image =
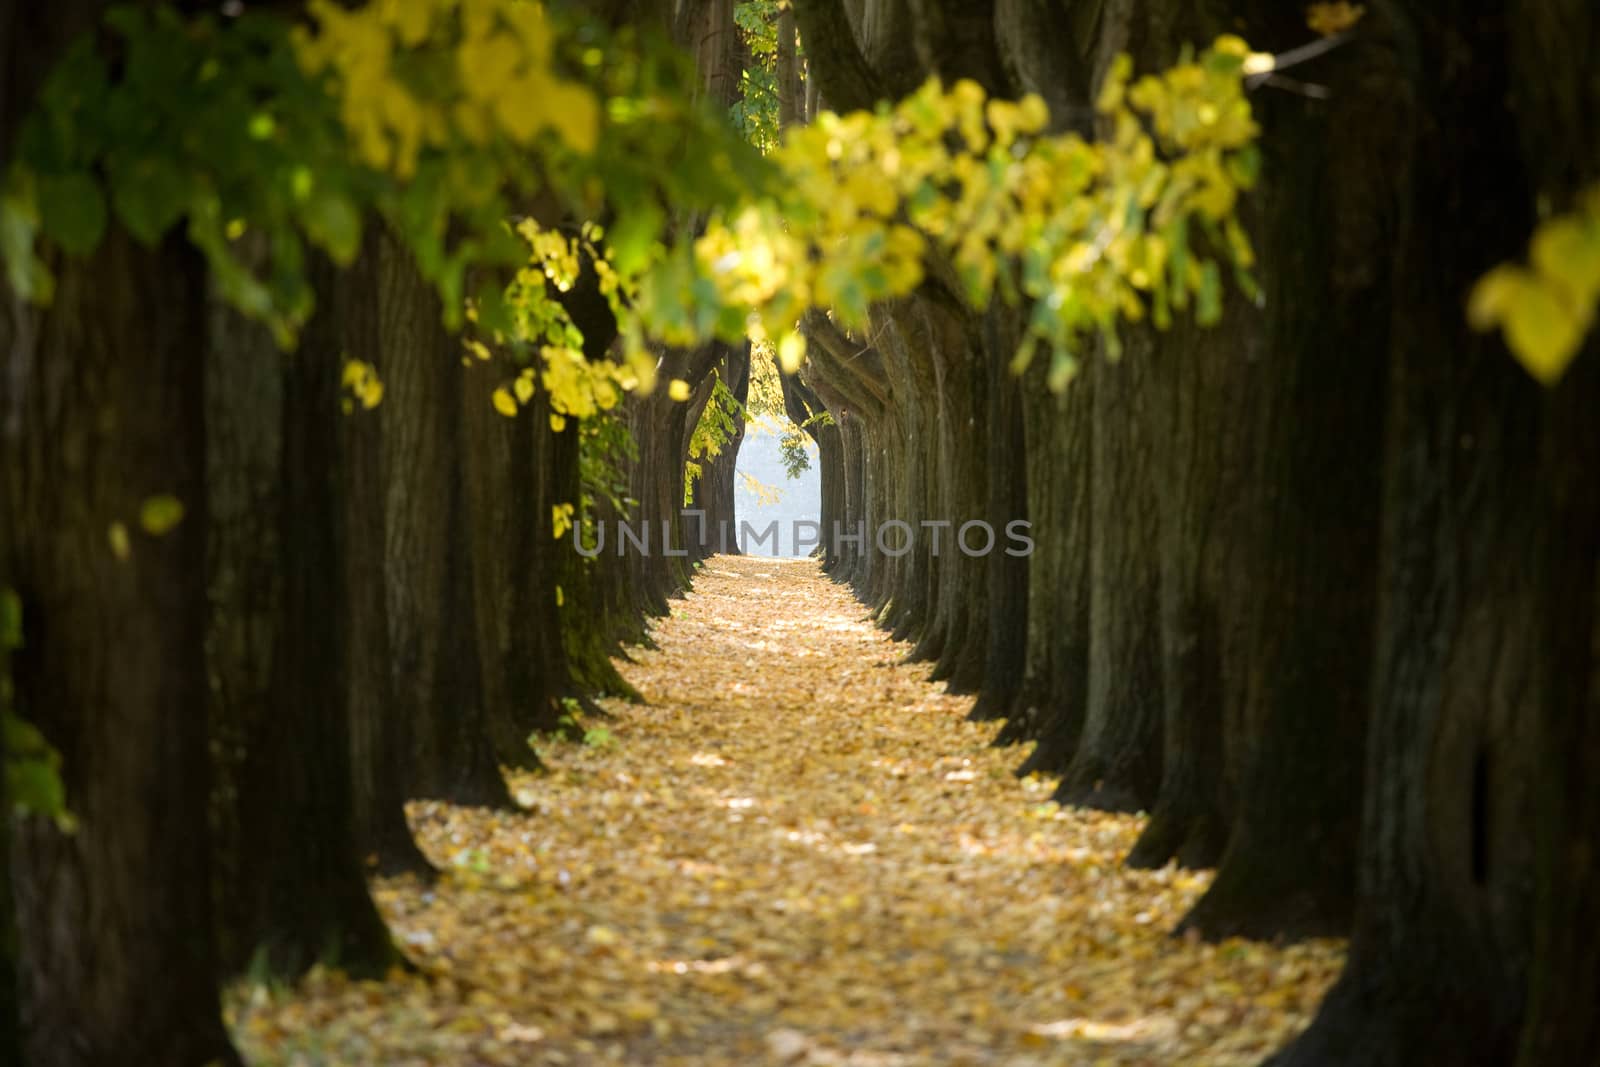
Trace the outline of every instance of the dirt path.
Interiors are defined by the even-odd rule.
[[[1023,753],[986,747],[996,728],[963,721],[971,700],[944,695],[864,614],[860,604],[808,562],[715,558],[655,632],[660,651],[640,652],[624,671],[652,703],[611,706],[618,717],[585,743],[543,747],[551,774],[514,783],[529,813],[508,815],[419,803],[412,814],[426,852],[451,873],[432,891],[392,882],[378,893],[399,939],[427,976],[361,984],[319,972],[292,993],[239,990],[233,1000],[235,1031],[255,1063],[1090,1064],[1252,1065],[1304,1023],[1339,966],[1340,948],[1330,943],[1284,949],[1186,944],[1166,934],[1204,885],[1204,875],[1122,871],[1117,862],[1138,834],[1139,819],[1060,809],[1046,802],[1055,783],[1011,775]]]

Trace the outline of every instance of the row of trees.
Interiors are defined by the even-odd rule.
[[[1132,863],[1220,865],[1215,885],[1187,922],[1207,936],[1354,933],[1350,971],[1286,1063],[1588,1063],[1600,1039],[1593,1027],[1599,750],[1592,676],[1600,515],[1582,480],[1597,456],[1594,358],[1545,392],[1462,317],[1472,279],[1522,247],[1540,201],[1563,204],[1600,169],[1584,58],[1600,23],[1575,0],[1489,7],[1396,3],[1369,12],[1356,39],[1256,88],[1264,188],[1243,207],[1264,293],[1234,292],[1220,326],[1132,324],[1081,358],[1065,391],[1059,359],[1008,370],[1039,316],[1010,302],[977,306],[961,266],[928,253],[916,291],[874,306],[864,328],[816,309],[803,314],[809,358],[781,387],[785,411],[820,447],[824,525],[1031,520],[1037,552],[972,558],[923,537],[901,558],[865,542],[830,546],[825,564],[1014,742],[1036,742],[1025,767],[1062,773],[1063,802],[1154,813]],[[0,1038],[33,1065],[233,1060],[215,1008],[217,981],[252,958],[289,975],[334,947],[341,966],[378,971],[398,961],[363,881],[369,871],[430,873],[403,821],[407,796],[509,805],[499,766],[532,767],[529,732],[567,729],[597,691],[626,691],[608,658],[690,581],[702,531],[731,518],[736,439],[684,476],[703,410],[749,389],[751,347],[726,341],[649,349],[656,389],[593,419],[571,420],[558,390],[502,398],[517,353],[481,321],[486,361],[463,353],[435,251],[413,239],[414,215],[379,198],[357,246],[311,259],[304,273],[316,304],[289,356],[177,229],[142,243],[114,222],[86,257],[49,252],[56,293],[47,309],[10,298],[0,312],[0,584],[18,591],[25,641],[11,658],[16,705],[57,749],[73,820],[17,819],[8,853],[20,995],[4,999]],[[994,97],[1042,96],[1055,133],[1105,134],[1094,100],[1120,52],[1155,70],[1225,29],[1282,52],[1307,39],[1304,13],[1264,3],[926,3],[826,0],[788,5],[697,2],[591,4],[569,68],[591,42],[676,41],[694,64],[614,64],[584,76],[627,107],[691,97],[769,147],[777,128],[907,95],[929,75],[973,81]],[[740,167],[711,134],[681,158],[670,120],[624,130],[598,149],[617,257],[655,226],[693,235]],[[11,146],[56,60],[98,25],[105,4],[75,0],[42,13],[0,4],[0,144]],[[574,284],[550,285],[592,367],[625,346],[603,263],[587,258]],[[577,503],[577,522],[628,516],[684,550],[582,559],[552,540],[549,516]],[[534,189],[511,206],[551,227],[577,221],[571,200]],[[184,504],[178,524],[137,521],[156,493]]]
[[[1600,1056],[1592,1009],[1597,990],[1595,855],[1600,855],[1596,594],[1600,531],[1592,486],[1599,382],[1592,355],[1546,392],[1463,317],[1474,279],[1525,244],[1539,204],[1567,204],[1600,169],[1599,100],[1579,58],[1600,33],[1600,18],[1579,4],[1375,4],[1352,40],[1257,87],[1263,186],[1246,207],[1264,299],[1234,301],[1219,327],[1125,328],[1120,359],[1090,358],[1058,398],[1037,365],[1019,380],[1005,373],[1023,324],[1015,307],[971,308],[948,272],[934,269],[915,296],[874,308],[870,329],[847,335],[820,313],[804,320],[812,345],[794,415],[826,408],[839,428],[821,439],[825,520],[842,524],[1029,518],[1039,549],[1030,559],[934,551],[929,536],[902,558],[853,541],[830,547],[828,564],[955,689],[978,692],[977,717],[1004,719],[1003,742],[1037,742],[1022,769],[1061,773],[1060,802],[1153,813],[1129,863],[1218,866],[1215,882],[1183,924],[1209,937],[1353,936],[1349,967],[1310,1031],[1275,1060],[1281,1064],[1580,1063]],[[930,74],[975,79],[996,95],[1042,94],[1056,123],[1093,134],[1090,101],[1119,50],[1157,70],[1224,27],[1281,54],[1305,39],[1304,12],[1280,5],[1147,3],[923,5],[872,0],[796,5],[822,97],[838,107],[868,107]]]
[[[139,241],[115,218],[86,255],[46,246],[41,264],[54,280],[48,305],[24,299],[15,273],[0,313],[0,582],[21,619],[20,647],[7,646],[7,785],[58,768],[68,810],[9,817],[0,858],[7,963],[0,989],[0,1061],[37,1066],[237,1062],[219,1016],[218,983],[245,970],[291,977],[321,959],[360,974],[403,965],[366,887],[371,873],[434,875],[408,831],[403,804],[416,796],[511,808],[501,768],[535,768],[532,735],[576,730],[597,694],[630,692],[609,658],[690,581],[690,557],[603,555],[590,565],[552,535],[551,514],[582,501],[593,519],[620,508],[686,547],[684,464],[691,434],[718,380],[739,391],[748,376],[748,346],[653,349],[659,376],[691,384],[687,403],[660,388],[588,422],[555,418],[561,395],[542,385],[514,419],[493,403],[519,355],[485,328],[487,359],[472,358],[410,233],[374,213],[347,254],[311,253],[303,275],[316,306],[286,351],[280,321],[249,314],[179,227]],[[573,49],[606,40],[634,61],[635,99],[668,101],[686,116],[659,133],[671,145],[697,123],[723,125],[745,56],[728,3],[624,4],[574,15]],[[75,0],[44,12],[24,3],[0,3],[0,144],[14,149],[59,59],[96,37],[114,72],[126,45],[100,27],[109,3]],[[600,361],[618,330],[588,262],[580,286],[549,292],[581,330],[583,355]],[[703,465],[694,502],[731,515],[733,448]],[[553,226],[576,221],[567,198],[533,192],[513,206]],[[10,744],[15,711],[49,742],[48,766]],[[235,240],[232,253],[259,269],[282,251],[267,233]],[[152,500],[178,503],[182,518],[140,523]],[[665,173],[664,182],[700,183],[702,159]],[[663,41],[701,53],[683,64]]]

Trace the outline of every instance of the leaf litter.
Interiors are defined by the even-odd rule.
[[[405,878],[376,884],[378,902],[416,973],[360,982],[320,967],[289,989],[236,985],[227,1012],[242,1052],[254,1064],[713,1064],[907,1065],[936,1064],[1253,1065],[1304,1027],[1344,961],[1342,942],[1205,944],[1169,934],[1209,882],[1210,873],[1122,868],[1144,819],[1055,806],[1053,778],[1013,776],[1024,751],[989,747],[998,724],[966,722],[973,698],[949,695],[866,617],[862,605],[811,562],[716,556],[653,633],[658,650],[632,650],[622,669],[650,703],[609,702],[605,744],[555,743],[540,747],[549,771],[511,779],[523,812],[497,812],[419,801],[409,811],[420,845],[446,874],[431,888]]]

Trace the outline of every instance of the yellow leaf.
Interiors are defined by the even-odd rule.
[[[517,400],[521,403],[525,404],[530,401],[534,394],[535,388],[532,374],[528,372],[518,377],[513,386]]]
[[[1365,13],[1364,5],[1350,3],[1346,0],[1337,0],[1337,2],[1321,2],[1310,4],[1306,11],[1306,21],[1309,28],[1324,36],[1333,36],[1349,29],[1355,25]]]
[[[549,417],[550,425],[552,432],[559,433],[565,429],[567,420],[564,416],[556,413],[551,413]]]
[[[796,332],[790,332],[783,337],[778,346],[778,354],[780,363],[785,373],[796,373],[804,361],[806,354],[806,342],[804,336]]]
[[[594,151],[599,135],[599,109],[593,94],[584,87],[566,83],[558,83],[550,88],[546,94],[550,124],[567,145],[581,154],[588,155]]]
[[[1584,337],[1584,325],[1567,305],[1546,286],[1530,285],[1524,287],[1519,299],[1507,309],[1505,324],[1506,339],[1514,355],[1535,379],[1548,387],[1558,381],[1575,354]]]
[[[109,545],[113,554],[118,560],[125,561],[130,557],[131,551],[129,536],[125,525],[121,521],[110,524],[107,532]]]
[[[501,414],[507,417],[515,417],[518,411],[518,405],[512,394],[504,386],[495,390],[492,396],[492,402],[495,409]]]
[[[691,390],[687,382],[682,379],[674,379],[669,383],[668,394],[671,399],[678,402],[687,401],[691,394]]]
[[[1489,331],[1503,321],[1510,306],[1517,302],[1522,292],[1533,280],[1528,271],[1513,265],[1499,265],[1478,280],[1469,298],[1467,310],[1468,321],[1478,331]]]
[[[145,531],[153,536],[162,536],[178,525],[183,519],[185,512],[182,502],[172,495],[158,495],[147,498],[142,504],[140,514],[140,524]]]
[[[1572,291],[1574,296],[1582,302],[1591,302],[1600,290],[1600,227],[1579,216],[1561,216],[1540,226],[1532,239],[1530,253],[1532,264],[1547,279],[1558,282]]]

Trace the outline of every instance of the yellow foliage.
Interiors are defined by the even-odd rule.
[[[309,0],[310,27],[299,28],[294,38],[299,62],[309,73],[330,75],[338,93],[342,117],[363,162],[404,179],[413,176],[422,150],[448,151],[453,141],[481,146],[500,136],[515,145],[527,145],[547,130],[580,154],[593,152],[601,123],[598,104],[589,88],[561,77],[552,67],[551,36],[543,5],[531,0],[380,0],[349,11],[331,0]],[[413,63],[402,69],[393,62],[401,49],[415,55],[434,52],[454,61],[448,64]],[[430,77],[407,76],[410,68],[429,68]],[[436,76],[448,68],[454,78]]]
[[[384,387],[376,368],[370,363],[358,360],[348,359],[343,367],[341,386],[368,411],[380,405],[383,395]]]
[[[1306,21],[1309,28],[1324,36],[1332,36],[1350,30],[1362,17],[1366,10],[1364,5],[1351,3],[1346,0],[1336,0],[1336,2],[1322,2],[1310,4],[1306,10]]]
[[[696,269],[713,280],[723,305],[751,308],[755,336],[789,337],[800,309],[824,305],[847,327],[862,325],[871,303],[908,293],[921,282],[927,252],[948,255],[974,304],[982,307],[998,292],[1017,291],[1046,303],[1054,314],[1035,318],[1018,369],[1039,340],[1069,355],[1084,334],[1113,335],[1116,320],[1143,316],[1143,293],[1156,303],[1158,326],[1193,299],[1208,320],[1217,312],[1213,255],[1245,271],[1254,258],[1234,212],[1238,194],[1255,182],[1257,129],[1244,89],[1245,66],[1255,58],[1241,39],[1225,35],[1199,56],[1135,81],[1130,58],[1118,57],[1101,89],[1097,104],[1113,134],[1106,141],[1089,143],[1074,134],[1046,135],[1048,115],[1041,99],[988,100],[975,82],[928,83],[890,111],[824,114],[811,124],[791,129],[773,156],[785,176],[780,195],[713,219],[695,246]],[[798,338],[779,345],[786,371],[797,369],[804,353]],[[1218,237],[1204,248],[1189,239],[1190,225]]]
[[[115,521],[108,526],[107,535],[108,543],[114,557],[120,561],[126,561],[131,556],[131,544],[126,524],[120,521]]]
[[[1530,265],[1501,264],[1487,273],[1475,285],[1468,303],[1468,321],[1479,331],[1500,328],[1513,355],[1536,380],[1548,386],[1557,383],[1581,347],[1593,323],[1597,304],[1600,300],[1600,185],[1584,193],[1574,211],[1553,217],[1538,226],[1530,242]]]
[[[248,1060],[261,1063],[644,1064],[714,1067],[766,1064],[1103,1064],[1112,1067],[1253,1067],[1307,1024],[1343,961],[1338,942],[1209,944],[1170,936],[1173,926],[1210,883],[1210,872],[1126,869],[1121,862],[1146,819],[1056,806],[1051,778],[1015,778],[1016,750],[991,747],[998,724],[967,722],[973,698],[948,694],[812,562],[716,556],[651,634],[658,648],[632,650],[619,667],[649,703],[606,702],[617,743],[543,743],[547,773],[512,778],[521,813],[419,801],[408,810],[421,847],[445,873],[436,884],[382,878],[375,893],[397,941],[420,971],[369,983],[321,971],[281,993],[240,985],[228,997],[235,1036]]]
[[[560,503],[552,506],[552,522],[555,539],[559,539],[565,535],[572,526],[575,508],[572,503]]]
[[[140,526],[151,536],[160,537],[171,531],[183,520],[185,513],[184,505],[178,498],[169,494],[163,494],[146,498],[141,505],[140,514]]]

